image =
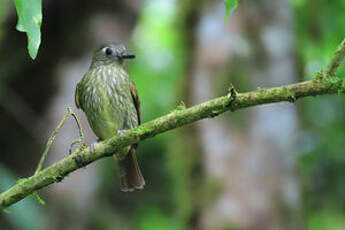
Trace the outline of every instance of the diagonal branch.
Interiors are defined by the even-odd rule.
[[[83,145],[81,146],[68,156],[55,163],[31,177],[22,180],[6,191],[0,194],[0,209],[5,208],[17,202],[36,191],[53,183],[59,182],[70,173],[95,161],[101,158],[110,156],[119,149],[173,129],[189,124],[202,119],[215,117],[227,111],[233,111],[258,105],[281,102],[295,102],[297,99],[306,97],[329,94],[345,93],[345,78],[329,77],[335,72],[337,67],[344,57],[342,54],[339,59],[337,50],[331,63],[324,75],[313,80],[303,82],[284,86],[265,89],[259,89],[255,91],[244,93],[237,93],[231,85],[228,96],[220,97],[189,108],[180,107],[168,114],[128,131],[121,136],[115,136],[97,144],[93,152],[87,147]],[[343,47],[339,50],[344,50],[345,42],[343,41],[339,47]]]
[[[334,76],[338,67],[341,63],[345,56],[345,38],[338,46],[332,59],[327,67],[325,74],[328,76]]]

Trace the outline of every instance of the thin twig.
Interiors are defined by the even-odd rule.
[[[79,131],[79,138],[73,141],[72,140],[71,146],[69,152],[69,154],[72,154],[72,150],[74,146],[75,145],[81,143],[84,138],[84,136],[83,129],[79,120],[75,113],[71,110],[71,114],[77,124]],[[68,109],[70,109],[69,107]]]
[[[342,61],[345,57],[345,38],[338,46],[336,50],[332,59],[328,65],[326,70],[325,73],[326,76],[335,76],[336,71],[338,67]]]
[[[73,146],[78,143],[82,142],[84,135],[83,130],[78,118],[75,113],[74,113],[70,107],[68,107],[63,117],[63,118],[53,132],[47,142],[45,149],[39,162],[35,172],[34,175],[36,175],[40,172],[42,168],[49,151],[56,137],[60,130],[64,125],[70,116],[72,116],[76,122],[79,130],[79,138],[76,140],[72,141],[72,143],[69,151],[71,154],[72,148]],[[45,202],[39,195],[37,191],[35,191],[32,195],[35,197],[40,204],[45,204]]]
[[[67,109],[63,117],[63,118],[55,129],[52,133],[47,142],[46,145],[45,149],[39,162],[35,172],[34,175],[36,175],[39,173],[43,166],[43,164],[54,141],[56,137],[56,136],[65,123],[68,119],[71,114],[71,108],[67,108]]]

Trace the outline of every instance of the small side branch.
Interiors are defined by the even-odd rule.
[[[45,149],[39,162],[35,172],[34,175],[36,175],[40,172],[42,168],[49,151],[56,137],[60,130],[64,125],[70,116],[72,116],[76,122],[79,130],[79,138],[73,141],[71,145],[70,152],[71,154],[72,148],[75,144],[79,143],[83,140],[84,136],[83,130],[79,120],[76,115],[72,110],[70,107],[68,107],[63,117],[63,118],[53,132],[49,138],[46,145]]]
[[[60,130],[64,125],[70,116],[72,116],[76,122],[79,130],[79,138],[75,140],[71,143],[71,146],[69,152],[71,154],[73,146],[79,143],[83,140],[84,136],[83,130],[78,118],[75,113],[74,113],[70,107],[68,107],[62,119],[51,135],[48,140],[45,148],[41,158],[35,171],[34,175],[36,175],[40,172],[42,168],[49,151],[50,151],[51,146]],[[35,191],[32,195],[35,197],[40,204],[45,204],[44,200],[40,198],[40,197],[37,191]],[[24,180],[26,179],[21,179]]]
[[[341,63],[342,61],[345,57],[345,38],[338,46],[336,50],[332,59],[327,67],[326,71],[325,72],[326,76],[335,76],[336,71],[338,67]]]
[[[63,117],[63,118],[53,132],[49,138],[46,144],[46,146],[43,153],[41,158],[39,162],[35,172],[34,175],[37,175],[41,170],[43,166],[43,164],[54,141],[56,137],[56,136],[67,120],[71,114],[71,109],[69,108],[67,108],[67,110]]]
[[[72,140],[71,146],[69,152],[69,154],[72,154],[72,150],[75,145],[81,143],[84,138],[84,136],[83,129],[79,120],[75,113],[69,108],[67,108],[71,110],[71,115],[74,119],[78,127],[79,133],[79,138],[73,141]]]

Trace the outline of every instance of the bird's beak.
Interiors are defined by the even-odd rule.
[[[135,57],[135,55],[125,52],[121,53],[118,57],[121,59],[134,59]]]

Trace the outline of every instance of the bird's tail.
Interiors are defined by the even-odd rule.
[[[119,169],[121,184],[121,191],[126,192],[143,189],[145,185],[145,181],[141,173],[138,162],[137,161],[135,152],[135,148],[136,147],[132,146],[129,151],[129,152],[123,160],[118,160]]]

